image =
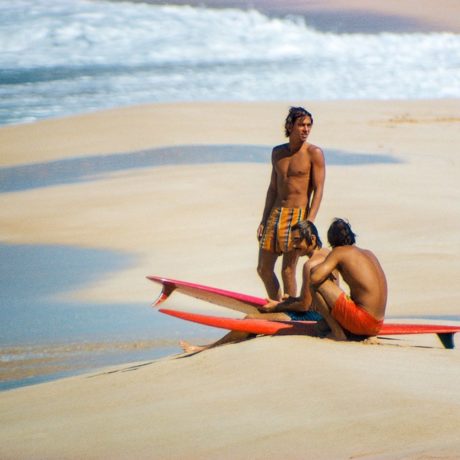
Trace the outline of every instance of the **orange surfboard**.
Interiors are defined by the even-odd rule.
[[[168,309],[160,309],[159,312],[185,320],[205,325],[229,330],[245,332],[253,334],[272,335],[302,335],[319,336],[316,326],[316,322],[304,321],[277,321],[261,319],[241,319],[198,314]],[[460,326],[456,325],[424,324],[411,323],[407,324],[403,323],[392,323],[388,322],[383,324],[378,336],[421,334],[437,334],[445,348],[451,349],[454,348],[454,334],[460,331]]]

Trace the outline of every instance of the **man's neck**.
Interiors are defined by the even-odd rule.
[[[309,259],[313,257],[315,254],[319,252],[320,248],[317,247],[319,246],[315,246],[315,248],[306,254]]]
[[[307,143],[299,140],[294,140],[290,139],[288,143],[288,147],[291,153],[294,153],[300,150],[303,145]]]

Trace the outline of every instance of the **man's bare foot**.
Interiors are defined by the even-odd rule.
[[[347,335],[346,335],[344,330],[338,323],[334,326],[336,327],[332,327],[335,325],[331,325],[331,330],[334,337],[334,340],[339,341],[347,341],[348,339]]]
[[[344,333],[340,334],[335,334],[332,332],[331,332],[325,336],[327,337],[325,338],[331,339],[337,341],[347,341],[348,339]]]
[[[208,348],[207,346],[203,346],[193,345],[183,340],[182,339],[179,343],[181,347],[185,353],[193,353],[202,351]]]
[[[363,343],[373,345],[379,345],[380,343],[378,337],[374,336],[370,336],[363,340]]]

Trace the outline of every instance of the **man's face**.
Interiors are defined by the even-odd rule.
[[[315,244],[315,240],[313,240],[311,244],[307,243],[306,239],[302,238],[298,229],[297,229],[291,232],[292,239],[293,249],[300,251],[300,255],[302,256],[306,255],[310,256],[313,252],[316,246]]]
[[[301,237],[300,232],[299,230],[293,230],[291,236],[292,234],[292,238],[293,248],[297,250],[302,252],[302,256],[306,251],[307,249],[307,245],[306,240]]]
[[[291,134],[289,136],[290,139],[298,139],[304,142],[306,141],[313,125],[310,116],[306,116],[301,118],[297,118],[291,130]]]
[[[290,138],[296,138],[304,142],[306,141],[311,130],[312,126],[312,121],[309,115],[301,118],[297,118],[295,121],[290,134]]]

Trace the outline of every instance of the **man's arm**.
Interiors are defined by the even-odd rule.
[[[265,204],[261,221],[259,225],[257,233],[257,237],[259,241],[262,236],[263,231],[268,219],[271,210],[276,200],[278,191],[277,190],[277,176],[276,171],[274,165],[274,150],[272,153],[272,169],[269,186],[266,195]]]
[[[301,292],[301,297],[290,297],[283,301],[282,302],[271,300],[265,305],[258,310],[263,313],[282,312],[288,311],[305,312],[310,308],[312,302],[312,298],[309,287],[310,283],[310,273],[311,267],[308,261],[304,264],[303,271],[303,280]]]
[[[259,312],[264,313],[269,313],[290,311],[294,311],[303,312],[309,309],[304,306],[304,305],[301,297],[289,297],[282,301],[278,301],[271,299],[269,299],[268,303],[263,306],[258,307]]]
[[[315,287],[320,285],[329,278],[335,278],[334,274],[334,270],[338,269],[339,262],[338,253],[340,248],[334,248],[329,254],[324,261],[316,266],[311,270],[310,277],[310,283]]]
[[[325,173],[326,171],[324,155],[322,151],[319,147],[312,148],[311,157],[312,165],[311,178],[312,184],[311,189],[313,196],[307,219],[312,222],[314,222],[320,207],[323,195],[325,179]]]

